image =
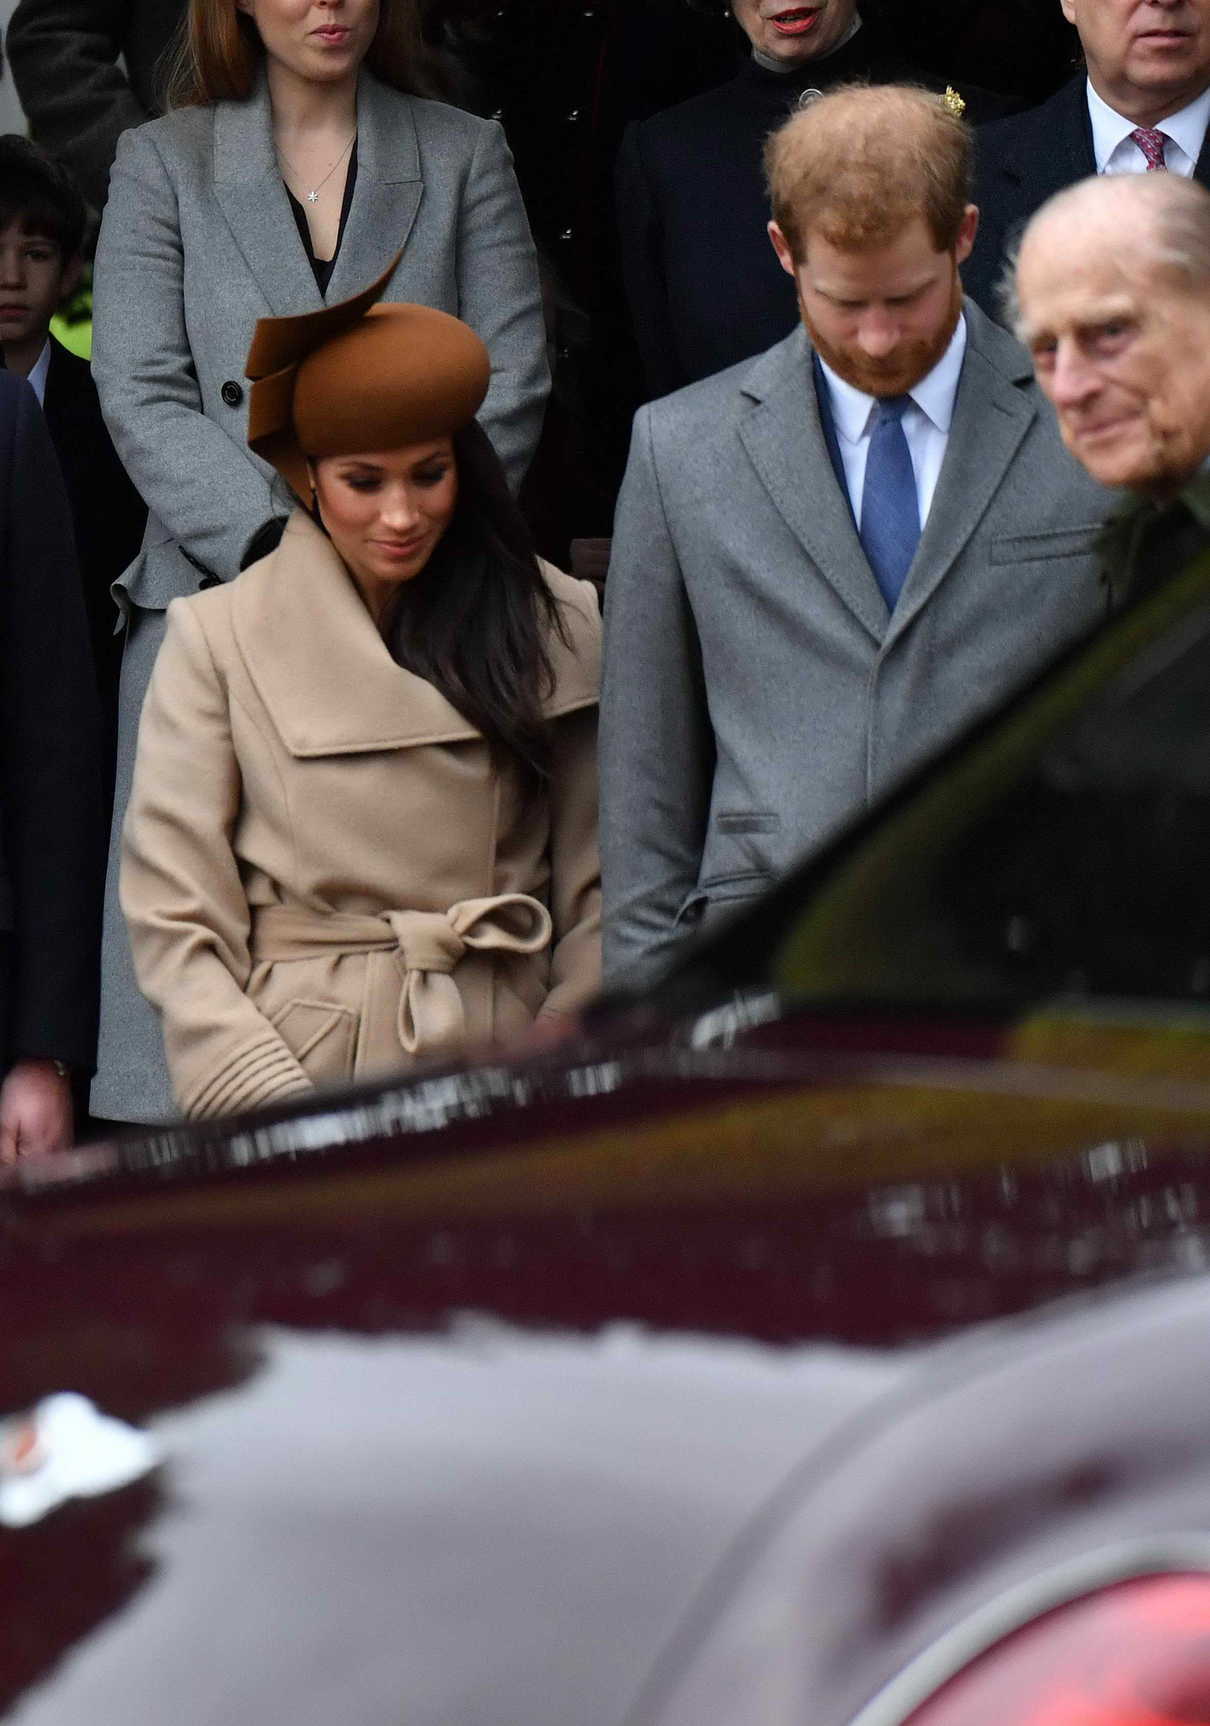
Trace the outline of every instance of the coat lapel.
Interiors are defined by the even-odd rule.
[[[803,331],[796,332],[756,362],[742,385],[752,404],[739,426],[739,436],[771,500],[812,561],[850,611],[876,641],[881,641],[887,628],[887,608],[857,537],[850,508],[836,481],[826,443],[812,375],[810,346]]]
[[[1067,83],[1047,102],[1033,112],[1031,126],[1019,128],[1017,153],[1011,167],[1014,177],[1029,187],[1031,212],[1054,193],[1097,172],[1087,100],[1086,79],[1082,74]]]
[[[277,550],[230,585],[233,631],[249,675],[287,750],[297,759],[478,739],[481,733],[429,682],[395,663],[330,541],[301,509],[294,510]],[[554,684],[541,703],[549,719],[598,703],[600,676],[600,625],[592,590],[547,564],[542,573],[560,608],[564,631],[548,642]]]
[[[1202,184],[1210,188],[1210,129],[1208,127],[1198,159],[1195,165],[1193,177]]]
[[[290,517],[278,550],[231,585],[233,630],[250,677],[289,752],[298,759],[476,738],[477,730],[429,683],[394,662],[332,545],[301,509]]]
[[[331,304],[351,296],[380,275],[401,248],[405,248],[418,211],[423,191],[418,138],[409,100],[363,72],[358,91],[358,174],[346,226],[326,297]]]
[[[970,301],[966,301],[967,344],[944,461],[920,543],[886,633],[886,648],[904,632],[953,568],[1004,479],[1038,410],[1032,393],[1019,386],[1033,375],[1028,357],[1012,337],[991,323]]]
[[[267,85],[262,74],[254,93],[244,102],[219,102],[214,111],[214,173],[216,198],[244,260],[274,315],[297,314],[321,309],[323,304],[292,214],[274,150]]]

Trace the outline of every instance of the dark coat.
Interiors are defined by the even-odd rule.
[[[109,589],[135,559],[142,541],[147,509],[119,461],[103,419],[89,364],[52,340],[52,353],[42,405],[70,499],[93,655],[108,735],[116,724],[117,689],[123,636],[114,633],[120,615]]]
[[[101,846],[97,703],[66,496],[47,430],[31,388],[12,373],[0,372],[0,751],[0,1012],[5,1018],[4,1063],[23,1056],[63,1059],[90,1068],[94,1059]]]
[[[121,132],[146,120],[162,107],[164,74],[175,34],[185,12],[184,0],[19,0],[5,39],[13,76],[34,139],[72,169],[88,199],[99,209],[105,201],[109,170]]]
[[[982,216],[974,250],[963,271],[965,290],[988,314],[999,318],[998,290],[1009,249],[1030,217],[1056,192],[1097,173],[1084,74],[1078,75],[1038,108],[979,128],[977,135],[975,200]],[[1204,145],[1194,176],[1210,186],[1210,144]]]
[[[753,356],[790,334],[798,319],[794,286],[777,261],[766,232],[770,212],[762,171],[765,138],[791,115],[804,92],[858,79],[882,82],[920,79],[889,38],[867,23],[844,49],[786,75],[768,71],[749,57],[732,80],[628,128],[617,162],[616,195],[626,293],[644,370],[647,396],[659,396]],[[970,119],[977,119],[996,99],[964,89]]]

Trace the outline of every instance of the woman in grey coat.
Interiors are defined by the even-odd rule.
[[[348,297],[400,257],[383,298],[424,303],[460,316],[481,335],[492,358],[492,381],[480,418],[516,487],[539,436],[548,382],[536,258],[501,128],[415,93],[422,85],[414,0],[191,0],[188,43],[176,78],[174,111],[122,136],[98,246],[94,287],[94,372],[114,443],[151,511],[143,549],[115,589],[128,629],[122,672],[117,795],[103,948],[101,1041],[92,1112],[117,1121],[149,1121],[173,1113],[157,1022],[137,989],[116,894],[116,850],[132,769],[139,714],[170,601],[236,575],[253,536],[285,503],[273,493],[271,470],[247,450],[243,358],[258,317],[313,311]]]

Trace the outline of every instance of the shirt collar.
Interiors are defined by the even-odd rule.
[[[48,338],[27,379],[41,406],[44,402],[45,390],[51,356],[51,342]]]
[[[1136,123],[1123,117],[1102,99],[1088,80],[1087,98],[1097,173],[1104,173],[1110,158],[1118,147],[1135,129]],[[1190,104],[1160,122],[1158,128],[1179,145],[1191,162],[1197,164],[1210,122],[1210,87]]]
[[[908,393],[912,401],[938,430],[946,435],[950,429],[967,340],[965,317],[960,316],[946,351],[932,369]],[[859,390],[841,378],[821,357],[820,365],[827,382],[834,423],[839,434],[853,445],[866,434],[878,399]]]

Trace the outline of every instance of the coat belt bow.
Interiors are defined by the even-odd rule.
[[[466,1036],[465,1008],[453,974],[468,949],[532,955],[550,943],[553,925],[547,908],[529,895],[517,893],[458,901],[442,913],[392,909],[378,916],[317,912],[289,906],[268,906],[256,910],[252,946],[254,960],[274,962],[305,958],[326,947],[354,954],[396,948],[404,972],[397,1017],[399,1044],[410,1056],[458,1045]]]

